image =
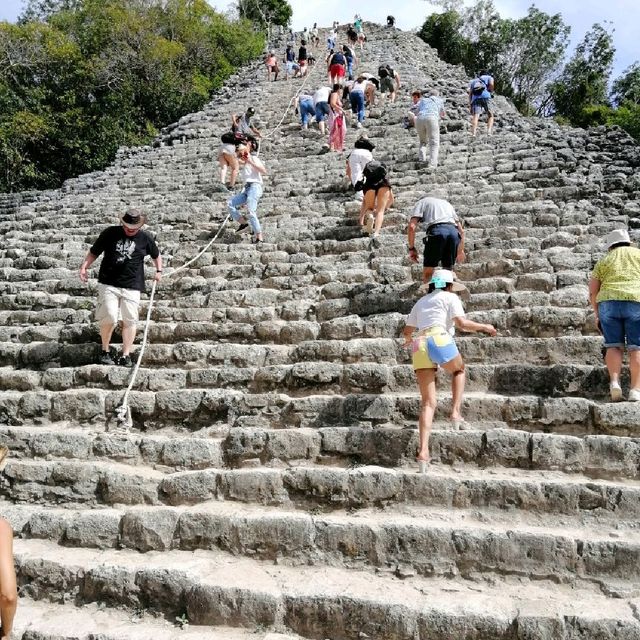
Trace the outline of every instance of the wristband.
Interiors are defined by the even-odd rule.
[[[156,272],[157,273],[162,273],[162,270],[161,269],[157,269]]]

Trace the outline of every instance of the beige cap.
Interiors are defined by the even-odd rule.
[[[606,236],[605,241],[608,250],[612,245],[623,243],[630,243],[630,237],[626,229],[615,229]]]

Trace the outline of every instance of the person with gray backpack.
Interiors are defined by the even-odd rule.
[[[488,72],[483,70],[470,83],[468,91],[469,97],[469,105],[471,116],[471,136],[475,138],[480,115],[486,112],[488,117],[487,124],[487,134],[492,135],[494,120],[495,109],[493,100],[494,84],[494,79]]]

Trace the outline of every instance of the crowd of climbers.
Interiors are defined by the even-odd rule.
[[[467,288],[455,278],[455,265],[465,259],[463,225],[453,206],[443,199],[427,196],[417,202],[411,214],[407,231],[410,261],[417,262],[416,233],[423,228],[423,280],[428,290],[413,306],[403,331],[405,345],[411,348],[413,365],[421,398],[417,460],[420,472],[425,472],[430,461],[429,438],[436,406],[436,372],[440,368],[451,375],[452,399],[450,418],[453,428],[463,428],[462,403],[465,381],[465,366],[454,341],[454,329],[496,336],[496,327],[467,319],[459,295]],[[106,228],[93,243],[80,268],[80,280],[88,283],[89,269],[98,256],[103,256],[98,275],[98,295],[96,315],[101,337],[100,364],[132,367],[131,354],[139,317],[140,294],[145,290],[144,259],[149,255],[155,266],[155,282],[162,278],[162,257],[153,236],[143,229],[147,218],[141,210],[131,209],[120,216],[120,224]],[[628,350],[631,385],[627,400],[640,402],[640,249],[633,247],[627,230],[615,229],[606,238],[607,254],[595,265],[589,284],[589,300],[603,338],[612,401],[622,400],[620,380],[624,350]],[[366,107],[375,105],[377,90],[394,102],[401,78],[388,64],[379,68],[377,77],[364,72],[354,73],[358,63],[356,48],[364,49],[366,39],[360,15],[345,29],[348,42],[338,47],[338,26],[335,22],[327,38],[326,62],[329,86],[322,86],[311,92],[300,92],[297,104],[303,130],[315,119],[321,134],[328,136],[330,150],[343,151],[346,125],[350,110],[358,128],[362,127]],[[228,200],[229,216],[238,223],[237,232],[250,228],[255,245],[264,241],[257,210],[267,170],[258,156],[261,132],[252,120],[256,113],[251,106],[242,114],[232,115],[230,131],[224,134],[218,156],[221,183],[234,191],[241,171],[243,189]],[[346,174],[361,204],[359,219],[364,230],[371,235],[376,243],[385,212],[394,201],[386,167],[373,157],[374,145],[361,134],[346,160]],[[419,141],[418,159],[437,169],[441,118],[445,117],[444,103],[436,90],[413,90],[405,127],[415,127]],[[8,522],[0,518],[0,640],[10,639],[17,603],[17,591],[13,555],[13,532]],[[308,50],[308,43],[317,51],[321,41],[316,23],[313,28],[302,32],[296,58],[296,34],[290,31],[283,59],[286,79],[305,76],[317,58]],[[475,138],[480,115],[487,113],[487,134],[492,135],[495,109],[493,103],[494,79],[484,70],[468,86],[471,134]],[[279,56],[271,49],[265,59],[268,81],[276,81],[281,72]],[[122,321],[122,353],[116,357],[110,344],[115,326]],[[4,463],[9,450],[0,446],[0,466]],[[388,15],[387,26],[393,28],[396,19]],[[243,205],[248,213],[239,213]]]
[[[458,294],[467,290],[455,277],[455,265],[465,260],[464,225],[452,205],[443,199],[427,196],[416,203],[410,216],[407,232],[410,262],[418,262],[417,235],[423,230],[423,281],[428,290],[411,309],[404,331],[405,343],[412,348],[414,368],[421,397],[417,460],[423,470],[429,461],[429,436],[436,406],[435,373],[439,367],[452,375],[451,423],[457,428],[465,426],[461,411],[465,380],[464,364],[453,339],[454,328],[496,335],[495,327],[467,320]],[[103,231],[87,254],[79,273],[86,283],[90,265],[101,255],[96,316],[102,341],[100,364],[131,366],[131,352],[139,314],[140,292],[144,290],[144,258],[149,254],[156,267],[155,280],[159,282],[163,268],[159,250],[151,235],[142,229],[146,221],[143,213],[133,208],[122,216],[119,224]],[[378,92],[392,100],[401,85],[398,73],[389,65],[380,66],[377,76],[356,69],[359,64],[356,47],[364,48],[366,40],[360,15],[345,29],[348,41],[338,47],[338,26],[335,22],[327,37],[325,62],[328,83],[312,89],[301,88],[296,105],[303,131],[314,122],[332,151],[344,151],[346,125],[351,118],[357,128],[363,125],[366,107],[375,105]],[[614,230],[607,239],[608,253],[595,267],[590,283],[590,300],[604,340],[612,401],[622,399],[620,380],[624,347],[628,347],[631,376],[630,401],[640,401],[640,250],[632,247],[626,230]],[[254,122],[255,111],[251,106],[244,113],[232,115],[230,130],[222,136],[218,157],[221,183],[233,191],[241,175],[242,189],[228,200],[228,215],[238,223],[237,232],[250,230],[256,246],[264,241],[257,210],[267,169],[258,156],[261,132]],[[385,213],[394,203],[394,195],[386,166],[374,157],[375,145],[362,133],[346,158],[346,175],[360,204],[359,223],[376,248]],[[440,141],[440,122],[446,115],[444,102],[437,90],[413,90],[404,126],[416,128],[418,140],[418,160],[432,170],[437,169]],[[321,45],[317,24],[298,35],[290,31],[283,59],[286,77],[305,76]],[[471,135],[476,136],[480,114],[487,113],[487,134],[492,135],[494,112],[493,97],[494,79],[484,70],[468,84]],[[123,353],[117,358],[111,353],[110,340],[117,321],[122,320]],[[265,61],[269,80],[276,81],[280,72],[279,57],[271,50]],[[393,16],[388,16],[387,26],[393,29]]]

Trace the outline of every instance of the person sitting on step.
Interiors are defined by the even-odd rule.
[[[467,319],[461,302],[456,293],[467,290],[465,286],[454,280],[454,275],[450,270],[437,269],[428,283],[428,292],[416,302],[406,320],[406,325],[403,331],[404,345],[412,347],[412,361],[421,397],[419,420],[419,445],[416,457],[421,474],[425,472],[430,461],[429,440],[433,419],[437,404],[436,395],[436,373],[439,366],[452,376],[452,400],[450,418],[454,429],[464,428],[465,422],[461,415],[463,395],[465,384],[465,367],[452,336],[454,327],[464,331],[481,332],[494,337],[497,332],[494,326],[487,324],[481,324]]]
[[[595,314],[597,325],[604,338],[605,359],[610,381],[610,396],[612,401],[622,400],[622,390],[620,384],[620,377],[625,345],[628,351],[631,382],[628,400],[634,402],[640,401],[640,249],[632,246],[628,232],[623,229],[616,229],[608,234],[606,238],[607,254],[596,263],[589,282],[589,293],[590,303]]]
[[[431,280],[434,270],[439,265],[448,270],[453,270],[456,262],[463,262],[465,258],[464,247],[464,229],[460,220],[452,205],[443,199],[427,196],[418,201],[414,207],[409,223],[407,234],[410,261],[418,262],[418,254],[415,244],[415,237],[417,228],[420,223],[426,231],[426,235],[424,239],[423,280],[426,284]]]
[[[102,348],[98,364],[109,365],[116,364],[110,352],[110,340],[120,316],[122,319],[122,354],[117,360],[118,365],[132,367],[131,353],[136,333],[137,322],[139,317],[140,294],[145,290],[144,267],[144,260],[147,255],[151,256],[156,268],[155,281],[160,282],[162,271],[162,260],[157,244],[151,235],[142,229],[146,221],[146,215],[137,209],[130,209],[120,217],[120,225],[107,227],[99,236],[87,254],[80,268],[79,276],[83,283],[88,282],[88,269],[99,256],[104,253],[98,276],[98,303],[96,311],[96,319],[99,325]]]
[[[258,202],[263,192],[263,175],[267,175],[267,170],[261,160],[256,156],[252,155],[248,145],[240,145],[237,149],[237,154],[242,167],[242,177],[245,184],[242,191],[228,201],[228,210],[231,217],[234,221],[239,222],[238,233],[250,226],[252,233],[252,243],[258,244],[263,242],[262,228],[257,213]],[[248,216],[243,216],[238,210],[239,206],[247,206]]]

